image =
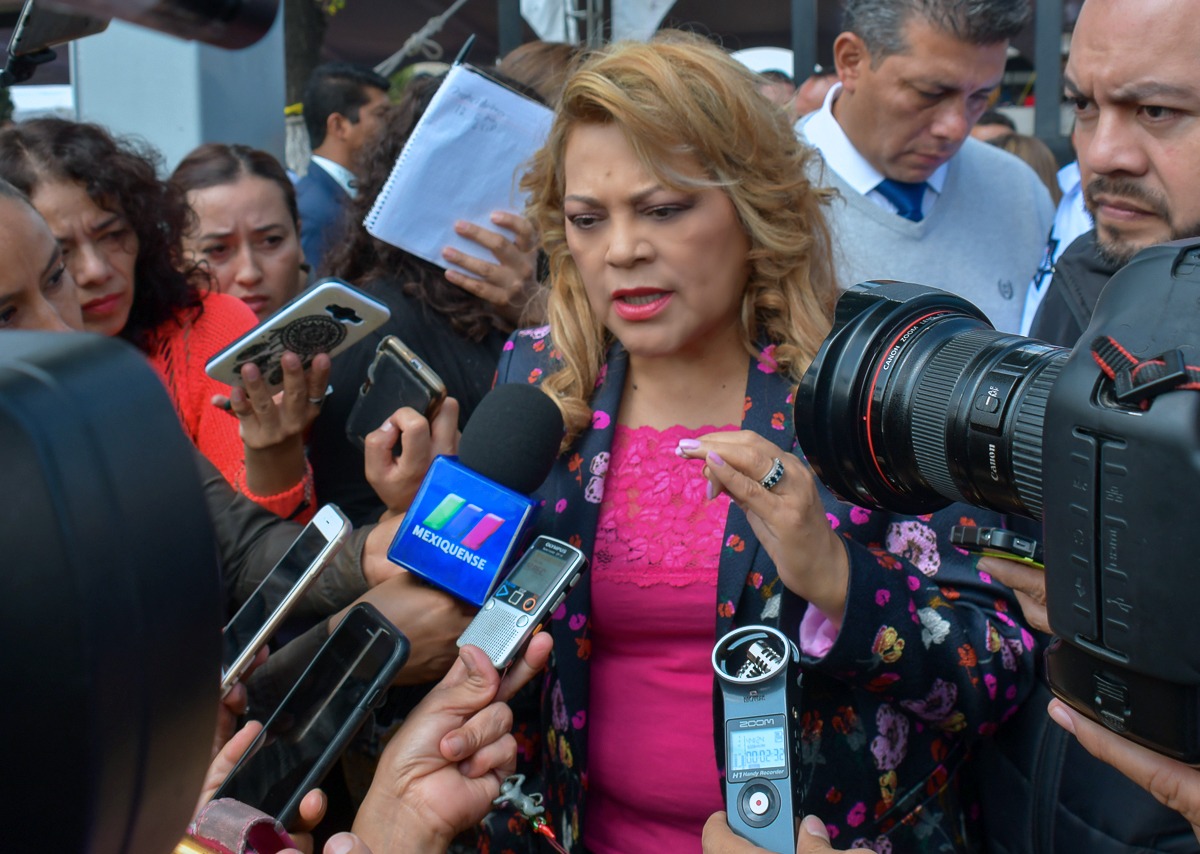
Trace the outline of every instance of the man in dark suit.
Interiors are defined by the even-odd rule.
[[[349,63],[335,62],[318,66],[310,78],[303,97],[303,114],[313,154],[307,173],[296,185],[298,207],[301,220],[301,241],[306,260],[319,272],[331,243],[338,235],[344,205],[355,193],[353,168],[359,153],[373,139],[388,105],[389,81],[369,68]]]

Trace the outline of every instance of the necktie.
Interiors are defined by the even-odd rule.
[[[919,222],[923,219],[922,204],[927,184],[925,182],[908,183],[885,178],[875,189],[897,208],[897,214],[913,222]]]

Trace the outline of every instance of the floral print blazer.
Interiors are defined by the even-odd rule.
[[[848,603],[840,632],[822,657],[804,656],[801,681],[802,761],[799,770],[803,811],[823,817],[837,847],[864,846],[895,853],[968,850],[978,808],[958,786],[971,741],[990,733],[1017,708],[1033,682],[1033,637],[1011,615],[1019,614],[1011,592],[975,569],[975,559],[949,545],[949,527],[955,524],[999,524],[995,515],[956,504],[929,517],[908,517],[846,505],[820,486],[830,524],[843,538],[850,560]],[[520,768],[527,778],[524,791],[544,793],[549,824],[567,850],[582,851],[580,825],[587,788],[587,735],[589,632],[589,587],[586,576],[552,617],[554,653],[545,678],[526,691],[527,709],[514,700]],[[592,400],[593,424],[557,462],[540,494],[544,502],[537,528],[591,553],[627,360],[619,344],[610,349]],[[766,551],[760,547],[742,511],[730,504],[719,565],[714,641],[735,627],[763,623],[780,626],[795,639],[808,604],[784,588]],[[791,383],[776,372],[769,345],[749,360],[743,428],[761,434],[785,451],[796,452]],[[496,381],[537,383],[560,365],[546,327],[516,332],[505,345]],[[543,850],[524,822],[510,810],[497,810],[485,820],[480,848],[494,853]],[[723,744],[717,743],[718,766],[723,764]]]

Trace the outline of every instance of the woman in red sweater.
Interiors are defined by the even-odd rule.
[[[123,338],[142,350],[163,379],[190,439],[239,491],[280,515],[305,521],[315,511],[311,476],[305,457],[302,432],[317,413],[330,368],[327,357],[318,357],[307,376],[294,353],[285,358],[285,389],[279,404],[274,404],[254,366],[244,370],[245,389],[232,389],[207,377],[203,365],[215,353],[256,324],[255,314],[239,299],[200,288],[204,275],[182,265],[181,239],[191,214],[183,194],[157,178],[157,152],[128,140],[118,140],[98,125],[45,117],[0,131],[0,175],[27,194],[58,240],[75,283],[86,330]],[[229,396],[233,415],[213,406],[213,396]]]

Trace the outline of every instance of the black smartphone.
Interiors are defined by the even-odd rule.
[[[231,797],[271,815],[290,828],[295,825],[301,800],[309,790],[315,789],[379,702],[409,656],[410,646],[406,637],[369,603],[360,603],[350,610],[268,720],[260,734],[217,791],[214,798]]]
[[[1043,548],[1039,541],[1002,528],[954,525],[949,533],[951,544],[974,553],[1020,561],[1043,569]]]
[[[362,448],[367,434],[379,428],[381,424],[399,408],[407,406],[423,414],[426,419],[432,420],[446,397],[447,392],[444,382],[423,360],[397,337],[389,335],[380,342],[356,401],[346,421],[346,434],[351,441]],[[397,455],[402,451],[399,440],[393,450]]]
[[[222,631],[223,648],[221,690],[224,697],[253,661],[259,649],[271,638],[306,591],[341,549],[351,530],[351,524],[335,504],[326,504],[319,510],[282,557],[229,621]]]

